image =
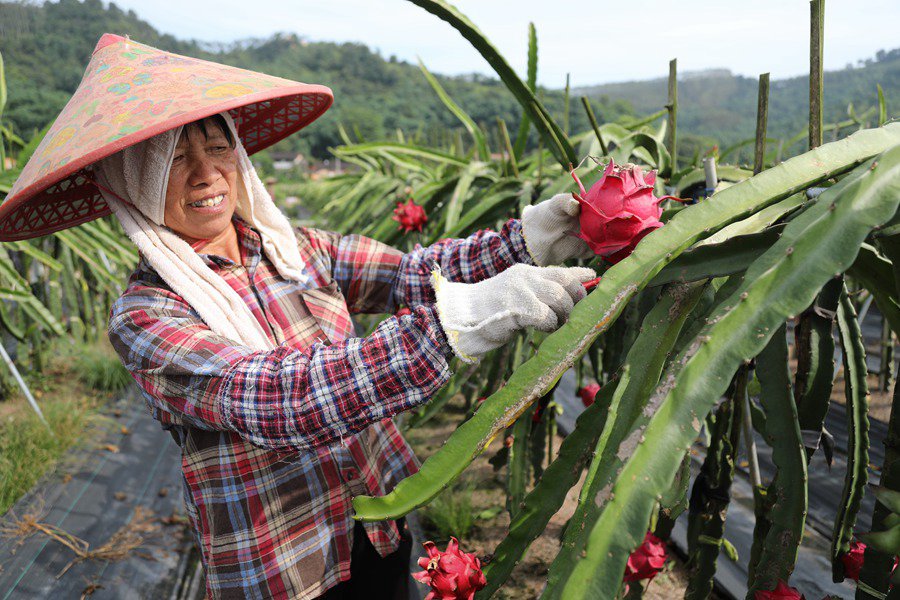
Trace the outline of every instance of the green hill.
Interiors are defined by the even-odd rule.
[[[449,142],[454,130],[462,127],[432,91],[418,67],[391,57],[386,59],[361,44],[312,42],[291,34],[276,34],[266,39],[245,41],[216,47],[161,34],[132,11],[125,12],[114,5],[104,6],[100,0],[62,0],[41,5],[22,2],[0,2],[0,51],[5,59],[9,98],[5,117],[26,137],[56,116],[79,82],[94,46],[104,32],[130,35],[133,39],[162,49],[306,82],[329,85],[335,93],[335,104],[329,112],[299,135],[284,141],[279,147],[311,152],[319,158],[328,155],[327,148],[341,143],[337,124],[342,123],[353,136],[357,132],[367,139],[393,137],[398,130],[425,143]],[[514,133],[521,114],[519,105],[498,79],[474,76],[437,77],[453,98],[487,131],[494,151],[499,151],[496,117],[503,118]],[[626,103],[613,102],[594,107],[604,121],[632,114]],[[562,121],[563,92],[542,90],[548,109]],[[590,127],[581,111],[572,111],[574,131]]]
[[[758,83],[756,79],[733,75],[726,68],[680,75],[678,83],[678,135],[692,137],[709,145],[717,142],[724,147],[754,136],[757,105]],[[848,105],[852,104],[857,115],[861,115],[877,104],[877,84],[881,84],[886,97],[889,116],[900,117],[900,48],[888,52],[880,51],[875,58],[864,61],[856,68],[849,64],[844,70],[824,72],[824,117],[826,124],[848,120]],[[771,81],[768,127],[769,137],[786,139],[804,130],[808,121],[808,76]],[[667,100],[667,82],[665,78],[651,80],[609,84],[576,89],[574,93],[629,102],[639,114],[660,110]],[[875,122],[875,114],[871,111],[866,120],[872,126]],[[794,152],[806,149],[803,141],[794,148]],[[749,156],[749,147],[744,153],[745,158]]]
[[[127,34],[134,39],[167,50],[307,82],[329,85],[335,92],[335,107],[300,135],[281,142],[278,148],[309,152],[318,157],[328,156],[328,147],[341,143],[337,125],[343,124],[351,136],[372,139],[394,138],[400,129],[406,138],[427,144],[448,143],[461,128],[458,121],[440,102],[416,65],[384,57],[361,44],[313,42],[293,34],[275,34],[265,39],[248,40],[226,45],[204,44],[161,34],[132,11],[123,11],[114,4],[105,5],[99,0],[63,0],[41,4],[0,1],[0,50],[5,60],[9,99],[4,116],[26,139],[56,115],[76,88],[96,42],[104,32]],[[757,80],[734,75],[722,69],[679,76],[679,136],[682,155],[705,150],[717,143],[723,148],[755,135]],[[825,122],[845,121],[849,102],[862,114],[876,103],[876,82],[885,89],[889,114],[900,117],[900,48],[861,62],[858,67],[825,73]],[[474,75],[438,78],[453,98],[487,131],[492,149],[499,150],[496,118],[501,117],[514,132],[521,114],[519,105],[498,79]],[[666,102],[666,79],[600,85],[576,90],[573,95],[589,94],[600,122],[658,111]],[[808,101],[806,77],[772,81],[769,120],[769,136],[786,139],[805,129]],[[563,122],[564,96],[560,90],[539,90],[551,113]],[[578,101],[572,101],[570,131],[586,131],[588,124]],[[784,151],[785,156],[803,149],[802,143]],[[871,112],[867,122],[875,123]]]

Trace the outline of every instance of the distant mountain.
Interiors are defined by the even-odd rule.
[[[64,0],[42,3],[0,1],[0,52],[4,57],[9,99],[3,116],[26,138],[49,122],[66,103],[79,82],[94,46],[104,32],[130,35],[133,39],[162,49],[307,82],[328,85],[335,91],[335,106],[300,135],[283,140],[275,149],[310,152],[317,157],[327,157],[329,147],[342,143],[337,126],[342,123],[353,139],[396,139],[398,129],[407,139],[426,144],[449,143],[462,129],[457,119],[443,106],[417,67],[392,56],[385,58],[361,44],[313,42],[291,33],[227,44],[213,44],[182,40],[158,32],[135,13],[98,0]],[[680,74],[678,127],[680,155],[706,150],[717,143],[723,148],[754,135],[757,91],[757,80],[733,75],[727,68]],[[875,104],[877,82],[885,89],[889,114],[900,117],[900,49],[880,53],[856,67],[825,73],[825,115],[827,123],[846,119],[848,102],[861,114]],[[666,79],[582,87],[573,91],[570,132],[586,131],[589,126],[576,96],[590,95],[600,123],[658,111],[666,102]],[[491,148],[500,149],[497,118],[502,118],[514,135],[522,109],[499,79],[474,74],[454,77],[437,76],[450,95],[487,131]],[[806,124],[808,100],[806,77],[772,81],[768,135],[785,139],[803,130]],[[556,120],[563,123],[564,96],[561,90],[540,89],[539,94]],[[804,149],[799,144],[785,155]],[[537,136],[532,132],[530,142],[534,146]]]
[[[386,59],[361,44],[312,42],[293,34],[276,34],[264,39],[247,40],[232,44],[202,44],[161,34],[132,11],[123,11],[111,3],[106,7],[101,0],[62,0],[40,4],[0,1],[0,51],[5,61],[9,101],[4,115],[25,138],[57,115],[78,85],[95,43],[104,32],[130,35],[135,40],[162,49],[302,81],[327,85],[335,92],[335,105],[320,119],[302,132],[278,144],[280,149],[308,151],[319,157],[328,156],[328,147],[341,144],[337,125],[342,123],[354,139],[358,134],[369,140],[395,138],[398,128],[408,140],[416,137],[423,143],[450,143],[461,124],[442,104],[417,66],[390,57]],[[500,150],[497,117],[503,118],[514,136],[520,117],[521,107],[498,79],[476,75],[438,78],[451,96],[487,131],[491,148]],[[622,102],[594,106],[604,122],[631,114],[630,107]],[[548,109],[562,121],[564,99],[561,91],[541,90]],[[572,130],[586,130],[589,126],[585,115],[572,107]],[[532,144],[537,136],[532,132]]]
[[[678,74],[678,133],[691,141],[695,147],[717,143],[724,147],[754,136],[757,105],[758,83],[756,79],[733,75],[727,68]],[[824,77],[824,117],[826,124],[848,120],[848,105],[852,104],[858,116],[877,104],[877,84],[881,84],[886,98],[889,116],[900,117],[900,48],[889,51],[880,51],[875,57],[838,71],[826,71]],[[808,76],[771,81],[768,126],[769,137],[786,139],[804,130],[808,121]],[[591,97],[627,101],[639,113],[650,113],[661,109],[667,103],[667,79],[606,84],[575,89],[574,93]],[[871,113],[866,120],[870,124],[875,124],[875,116]],[[794,148],[794,152],[805,149],[805,141]],[[744,159],[749,159],[750,147],[743,152]]]

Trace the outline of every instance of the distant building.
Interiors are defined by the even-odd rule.
[[[303,169],[306,163],[306,159],[305,155],[301,153],[283,152],[270,152],[273,163],[273,168],[277,171],[286,171],[294,169]]]

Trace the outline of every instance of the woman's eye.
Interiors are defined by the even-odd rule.
[[[184,159],[184,155],[182,154],[177,154],[173,157],[172,161],[173,165],[175,163],[180,162]]]

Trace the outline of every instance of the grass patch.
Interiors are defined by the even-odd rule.
[[[459,484],[446,489],[420,511],[424,520],[423,526],[426,530],[433,533],[438,540],[446,541],[452,536],[458,539],[466,539],[476,520],[472,505],[472,484]]]
[[[101,360],[97,356],[111,351],[96,346],[67,348],[61,344],[44,373],[29,375],[29,386],[49,424],[50,430],[40,421],[26,401],[18,393],[7,401],[0,403],[0,514],[4,514],[18,499],[28,491],[43,474],[56,465],[59,459],[80,440],[88,436],[95,437],[94,428],[105,420],[99,411],[113,396],[109,388],[121,384],[108,365],[98,366]],[[82,356],[89,356],[93,370],[84,378]]]
[[[471,531],[478,521],[494,519],[502,510],[499,505],[478,511],[473,507],[473,490],[477,487],[473,481],[460,481],[445,490],[420,511],[423,518],[423,526],[429,538],[439,541],[448,541],[451,536],[461,540],[467,539]]]
[[[80,346],[74,357],[74,371],[82,382],[88,387],[97,391],[116,392],[123,390],[132,381],[132,377],[108,344],[101,345]]]

